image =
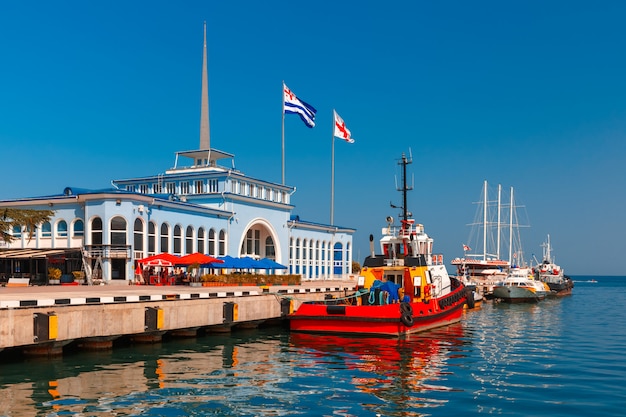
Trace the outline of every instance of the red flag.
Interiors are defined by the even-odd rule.
[[[463,245],[463,250],[466,251],[470,251],[471,249],[470,247],[464,244]]]

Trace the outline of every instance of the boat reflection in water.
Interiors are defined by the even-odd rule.
[[[461,322],[448,326],[400,338],[354,337],[335,335],[322,335],[294,332],[290,334],[290,344],[309,358],[308,367],[313,374],[316,369],[327,369],[330,363],[337,373],[329,381],[339,387],[345,388],[345,384],[351,384],[355,390],[370,395],[362,397],[369,403],[359,405],[377,415],[396,415],[401,410],[417,410],[426,407],[436,407],[444,405],[439,397],[428,393],[454,390],[446,385],[447,375],[451,374],[449,360],[464,354],[464,330]],[[378,404],[372,401],[372,395],[382,401]]]

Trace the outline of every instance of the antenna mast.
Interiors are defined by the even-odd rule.
[[[406,222],[409,217],[407,202],[407,191],[414,189],[408,186],[407,181],[407,165],[412,163],[412,159],[407,158],[405,154],[403,153],[399,164],[402,165],[402,188],[397,190],[402,192],[403,197],[402,212],[402,220]]]

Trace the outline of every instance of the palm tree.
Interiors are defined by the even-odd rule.
[[[11,232],[15,226],[25,227],[25,230],[29,230],[29,241],[32,237],[36,226],[42,223],[49,221],[55,212],[51,210],[18,209],[14,208],[0,207],[0,240],[1,240],[9,244],[14,238]]]

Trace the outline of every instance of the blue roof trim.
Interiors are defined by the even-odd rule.
[[[351,230],[355,231],[357,229],[350,228],[334,225],[330,225],[322,223],[318,223],[309,221],[304,221],[300,219],[299,215],[293,214],[290,215],[290,220],[291,222],[295,222],[302,225],[307,225],[326,228],[331,229],[338,229],[346,231]]]
[[[88,194],[111,193],[115,193],[126,194],[129,192],[125,190],[114,189],[116,188],[96,189],[90,189],[74,187],[65,187],[63,191],[62,195],[67,196],[77,195],[84,194]]]

